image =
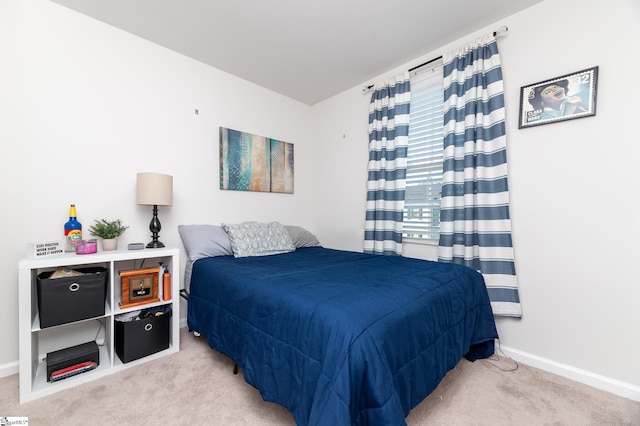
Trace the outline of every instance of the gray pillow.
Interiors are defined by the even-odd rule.
[[[299,226],[285,225],[285,227],[292,241],[296,248],[313,247],[320,246],[320,243],[314,234],[303,228]]]
[[[233,253],[228,235],[221,226],[209,225],[179,225],[178,230],[189,258],[193,262],[201,258],[218,256],[233,255]]]
[[[277,222],[266,223],[248,222],[250,223],[232,224],[222,224],[222,227],[228,234],[234,257],[263,256],[284,253],[294,251],[295,247],[287,231],[283,225]]]

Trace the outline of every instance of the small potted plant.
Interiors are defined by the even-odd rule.
[[[129,227],[123,225],[120,219],[110,221],[105,219],[95,220],[95,223],[88,228],[91,235],[101,238],[103,250],[115,250],[117,247],[117,238]]]

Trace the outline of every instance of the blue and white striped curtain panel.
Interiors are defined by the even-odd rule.
[[[505,123],[504,93],[500,58],[495,37],[488,35],[458,50],[443,55],[445,97],[443,186],[442,190],[439,253],[439,261],[462,264],[477,270],[483,274],[491,301],[494,315],[522,317],[515,268],[510,224]]]
[[[366,211],[364,246],[364,252],[369,253],[389,255],[402,255],[402,225],[405,194],[410,103],[410,79],[408,73],[404,73],[389,81],[375,85],[369,109],[369,154]]]

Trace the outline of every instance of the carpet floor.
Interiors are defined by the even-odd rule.
[[[51,425],[156,425],[160,424],[201,425],[294,425],[293,417],[288,410],[276,404],[262,401],[258,391],[244,381],[241,374],[233,375],[233,362],[226,357],[210,349],[203,338],[196,338],[183,327],[181,331],[181,350],[177,353],[23,404],[19,403],[19,379],[17,374],[0,379],[0,417],[28,417],[30,426]],[[406,420],[408,425],[583,425],[605,426],[640,425],[640,403],[580,384],[544,371],[523,365],[512,371],[506,371],[515,365],[510,359],[502,358],[471,363],[463,359],[443,380],[434,392],[410,412]]]

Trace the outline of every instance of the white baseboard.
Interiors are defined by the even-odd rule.
[[[640,402],[640,386],[635,385],[600,375],[564,364],[560,363],[525,352],[500,345],[500,349],[508,356],[516,361],[575,381],[616,395]]]
[[[15,374],[19,373],[19,362],[17,361],[16,361],[0,365],[0,378],[6,377]]]

